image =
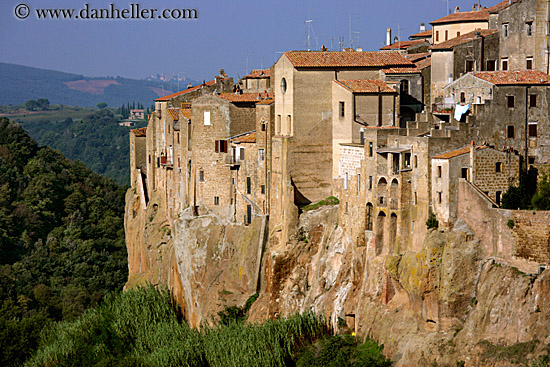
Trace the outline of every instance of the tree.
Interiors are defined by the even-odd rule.
[[[36,100],[37,103],[39,108],[42,110],[46,110],[47,108],[50,104],[49,100],[45,98],[41,98]]]
[[[101,102],[96,105],[99,109],[103,109],[103,108],[107,107],[107,103],[103,102]]]
[[[29,100],[25,102],[25,109],[29,111],[35,111],[38,107],[39,106],[37,102],[38,101],[33,100]]]
[[[539,210],[550,210],[550,174],[546,172],[542,174],[541,180],[538,183],[536,192],[531,201],[533,208]]]

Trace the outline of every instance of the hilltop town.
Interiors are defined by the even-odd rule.
[[[550,170],[550,43],[548,2],[540,0],[506,0],[488,7],[476,3],[470,11],[460,10],[424,25],[406,40],[394,38],[388,28],[386,45],[376,52],[357,49],[286,51],[270,69],[255,70],[236,82],[221,69],[212,80],[157,99],[147,126],[130,132],[131,187],[126,198],[126,233],[130,263],[129,287],[145,280],[170,286],[190,322],[196,326],[224,306],[241,302],[255,292],[261,296],[251,310],[253,320],[310,308],[327,314],[335,326],[380,339],[400,366],[430,364],[429,352],[439,351],[435,361],[451,366],[463,348],[474,355],[481,341],[508,346],[536,339],[548,345],[550,290],[550,211],[502,209],[503,197],[510,187],[519,185],[521,176]],[[412,335],[425,335],[437,332],[439,342],[410,344]],[[466,361],[466,366],[484,365],[479,356]],[[483,287],[502,290],[498,295],[483,294]],[[440,351],[450,337],[457,348]],[[395,333],[403,324],[403,336],[390,338],[388,329]],[[530,280],[524,285],[519,274]]]

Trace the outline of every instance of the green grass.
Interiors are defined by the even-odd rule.
[[[317,209],[323,206],[332,205],[337,205],[340,203],[339,199],[333,196],[331,196],[327,198],[315,203],[309,204],[303,207],[302,210],[304,211],[308,211]]]
[[[22,123],[34,122],[38,120],[63,121],[71,117],[74,121],[78,121],[96,111],[98,110],[94,108],[79,108],[77,109],[66,109],[55,111],[44,111],[36,112],[22,111],[19,113],[7,115],[10,119],[17,122]]]

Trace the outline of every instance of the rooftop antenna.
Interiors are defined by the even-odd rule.
[[[306,47],[307,51],[310,51],[310,38],[309,31],[311,24],[314,21],[310,20],[306,20],[305,23],[305,29],[306,43]]]
[[[400,25],[401,24],[397,24],[398,41],[398,52],[401,52],[401,30],[405,30],[405,28],[401,28]]]
[[[356,31],[353,30],[352,23],[353,25],[352,20],[357,20],[358,24],[360,20],[358,13],[350,13],[349,16],[349,38],[350,42],[349,47],[353,49],[354,47],[354,39],[356,39],[358,44],[360,32]]]

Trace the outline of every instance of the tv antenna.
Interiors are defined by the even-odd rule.
[[[349,47],[353,49],[354,47],[354,41],[357,45],[359,44],[359,40],[360,32],[353,29],[353,25],[356,20],[357,24],[359,24],[360,19],[358,13],[350,13],[349,16],[349,43],[350,41]]]

